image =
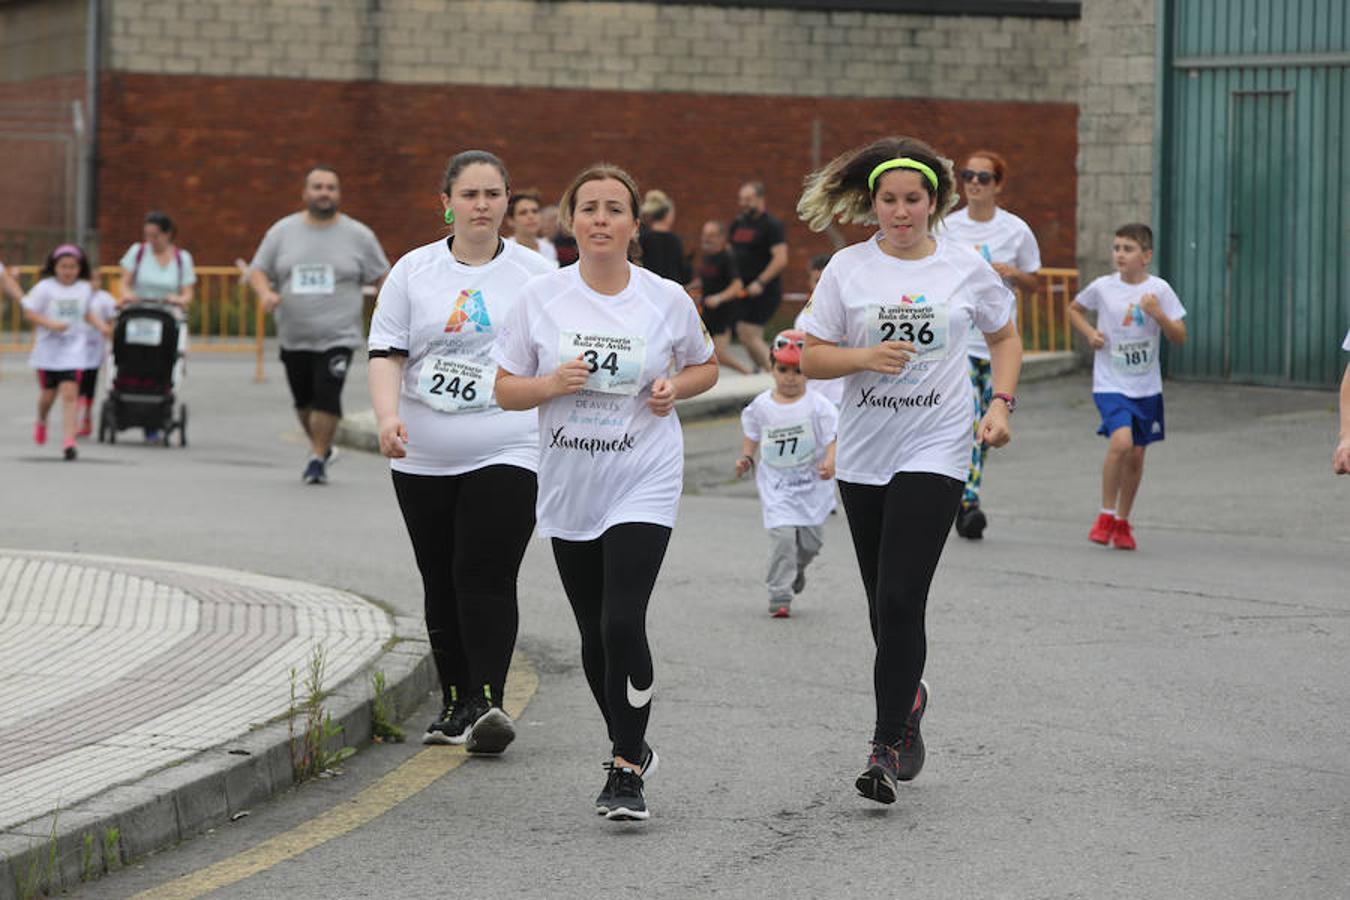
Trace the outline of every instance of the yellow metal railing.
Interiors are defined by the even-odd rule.
[[[1072,349],[1072,329],[1068,320],[1068,306],[1078,291],[1078,273],[1077,269],[1043,268],[1036,273],[1040,286],[1034,294],[1018,291],[1018,325],[1022,334],[1024,350],[1032,352],[1067,351]]]
[[[268,332],[269,323],[253,291],[242,282],[240,270],[234,266],[200,266],[195,269],[197,277],[193,300],[188,310],[190,352],[252,352],[255,356],[255,380],[263,380],[264,340]],[[0,351],[26,350],[31,344],[30,328],[23,318],[19,304],[4,297],[4,311],[0,315]],[[117,298],[122,296],[121,269],[117,266],[103,266],[97,271],[103,286]],[[19,282],[27,291],[37,279],[39,266],[21,266],[15,271]]]

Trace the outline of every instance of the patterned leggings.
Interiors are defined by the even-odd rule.
[[[991,362],[973,356],[968,358],[969,366],[969,375],[973,388],[973,398],[975,410],[975,423],[972,430],[972,445],[971,464],[963,494],[962,503],[963,507],[977,506],[979,501],[983,470],[988,448],[987,444],[977,440],[980,422],[988,410],[992,399]]]

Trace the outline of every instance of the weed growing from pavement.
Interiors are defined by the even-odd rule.
[[[99,875],[95,855],[96,840],[93,834],[86,832],[83,836],[81,855],[81,870],[80,881],[85,882],[90,881]]]
[[[46,854],[34,853],[30,844],[30,852],[26,867],[21,871],[16,872],[17,889],[20,900],[31,900],[41,893],[48,896],[58,891],[58,865],[57,838],[60,810],[59,803],[52,816],[51,832],[47,840]]]
[[[287,712],[288,733],[294,780],[298,782],[327,773],[355,752],[354,748],[340,745],[343,727],[334,723],[322,704],[327,694],[322,690],[327,653],[322,644],[315,644],[312,649],[303,678],[295,667],[290,668],[290,702]],[[336,750],[328,750],[335,744],[339,744]]]
[[[120,850],[120,829],[115,826],[108,826],[103,833],[103,861],[105,871],[111,871],[120,866],[121,857]]]
[[[393,722],[390,699],[386,692],[386,678],[383,670],[377,670],[371,673],[371,679],[374,696],[372,707],[372,736],[375,741],[386,743],[402,743],[405,739],[405,732]]]

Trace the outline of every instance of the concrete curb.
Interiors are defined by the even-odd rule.
[[[122,785],[72,807],[25,823],[0,835],[0,900],[68,890],[129,864],[133,860],[224,823],[294,785],[287,721],[278,721],[132,783]],[[357,747],[371,743],[374,671],[384,671],[386,696],[393,721],[402,721],[423,702],[437,682],[423,622],[419,618],[394,616],[394,642],[358,675],[351,676],[330,692],[324,704],[334,723],[342,727],[342,745]]]
[[[771,377],[766,374],[754,376],[732,376],[704,395],[679,402],[676,407],[682,422],[689,422],[737,413],[757,395],[772,385]],[[1030,354],[1024,359],[1020,382],[1027,383],[1051,379],[1075,371],[1082,362],[1072,351],[1051,352]],[[344,417],[339,424],[335,440],[342,446],[373,452],[379,452],[378,435],[373,410],[364,410]]]

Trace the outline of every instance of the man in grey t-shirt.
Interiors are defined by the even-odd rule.
[[[281,355],[299,419],[311,443],[311,453],[302,478],[308,484],[325,484],[335,431],[341,416],[340,396],[354,348],[364,346],[362,287],[380,282],[390,265],[371,228],[339,212],[340,190],[336,171],[318,166],[306,174],[302,196],[306,209],[282,218],[269,228],[252,260],[247,280],[258,294],[264,310],[274,312],[281,344]]]

